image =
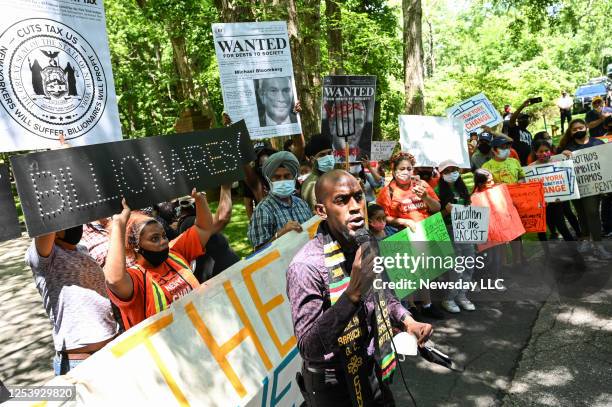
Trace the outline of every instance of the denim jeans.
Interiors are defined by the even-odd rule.
[[[54,372],[56,376],[65,374],[69,371],[73,369],[84,360],[69,360],[64,352],[56,352],[56,353],[53,359],[53,364]]]

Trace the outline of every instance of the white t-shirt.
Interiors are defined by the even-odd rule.
[[[39,255],[33,241],[25,255],[25,260],[32,270],[36,286],[43,299],[43,304],[53,326],[53,336],[55,351],[77,349],[93,343],[101,342],[111,338],[118,333],[118,325],[113,316],[111,305],[106,293],[104,273],[95,260],[89,256],[85,247],[77,245],[77,250],[66,250],[54,244],[50,255],[46,258]]]

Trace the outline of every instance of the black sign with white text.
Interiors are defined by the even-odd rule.
[[[33,237],[64,229],[117,213],[121,210],[121,197],[125,197],[129,206],[134,210],[190,193],[193,187],[203,190],[244,178],[243,162],[251,160],[253,153],[246,125],[241,121],[229,127],[185,134],[152,137],[35,153],[12,157],[11,161],[29,235]]]
[[[20,236],[21,234],[15,202],[11,190],[8,167],[2,164],[0,166],[0,241],[9,240]]]

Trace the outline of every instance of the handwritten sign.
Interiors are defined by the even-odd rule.
[[[571,200],[580,198],[579,189],[574,168],[573,160],[564,160],[566,161],[550,162],[551,163],[523,167],[527,181],[539,181],[543,183],[544,189],[544,194],[546,202],[553,202]]]
[[[489,217],[489,207],[468,206],[458,205],[452,205],[451,213],[451,217],[454,241],[459,242],[485,243],[488,237]]]
[[[585,197],[612,192],[612,142],[607,144],[586,148],[572,153],[572,158],[579,190],[580,196]]]
[[[514,205],[506,184],[501,184],[481,192],[474,193],[471,198],[472,204],[476,206],[488,207],[490,211],[489,219],[488,242],[477,246],[480,251],[515,239],[525,233],[525,229],[517,210]]]
[[[396,141],[372,141],[371,150],[371,155],[370,159],[373,161],[384,161],[389,160],[397,143]]]
[[[502,122],[502,117],[485,95],[481,93],[461,102],[446,110],[447,116],[461,120],[464,124],[466,134],[473,132],[480,133],[483,125],[492,127]]]
[[[21,234],[15,203],[11,189],[8,167],[4,164],[0,164],[0,241],[10,240],[20,236]]]
[[[514,205],[516,208],[526,232],[546,232],[546,214],[543,183],[538,181],[535,182],[508,184],[507,186]]]
[[[470,161],[467,149],[467,136],[464,132],[462,122],[456,119],[451,119],[444,117],[405,115],[399,115],[400,139],[402,151],[407,151],[414,155],[417,166],[436,166],[444,160],[451,160],[457,163],[460,168],[470,168]]]
[[[243,178],[243,160],[252,158],[252,148],[244,122],[242,121],[229,127],[171,136],[162,136],[41,152],[11,157],[12,164],[23,209],[28,232],[32,237],[82,224],[92,220],[109,216],[120,211],[121,197],[125,197],[129,205],[134,209],[141,208],[188,193],[195,187],[201,190]]]
[[[293,257],[315,234],[320,218],[314,217],[302,225],[304,232],[284,235],[250,259],[241,261],[203,284],[201,288],[174,302],[170,308],[155,315],[128,330],[66,375],[55,378],[45,385],[75,385],[76,398],[82,405],[183,405],[221,407],[231,406],[288,407],[300,405],[303,399],[295,380],[296,373],[301,369],[302,360],[297,349],[289,303],[286,294],[286,271]]]
[[[390,281],[396,284],[394,290],[398,298],[404,298],[419,288],[419,280],[434,280],[442,274],[452,268],[452,263],[454,256],[454,249],[441,214],[439,212],[417,223],[415,233],[407,228],[379,242],[381,256],[388,257],[393,257],[397,255],[413,259],[402,267],[386,267],[386,271]],[[411,280],[415,286],[411,287],[405,284]],[[414,268],[410,264],[414,266],[415,262],[419,262]],[[438,259],[429,261],[428,259]]]

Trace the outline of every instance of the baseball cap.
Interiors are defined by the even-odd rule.
[[[443,160],[438,166],[438,170],[441,174],[446,168],[451,167],[459,167],[457,163],[456,163],[452,160]]]
[[[494,137],[491,143],[491,146],[494,147],[499,147],[506,144],[511,144],[512,142],[512,140],[508,138],[504,137]]]
[[[591,103],[592,101],[592,104],[596,102],[603,102],[603,98],[600,96],[595,96],[594,98],[593,96]]]
[[[486,141],[491,142],[492,138],[492,135],[490,133],[486,132],[482,132],[479,136],[479,140],[483,140]]]
[[[277,151],[271,146],[270,142],[265,140],[261,140],[254,143],[254,151],[257,157],[264,153],[268,153],[268,155],[270,155]]]

